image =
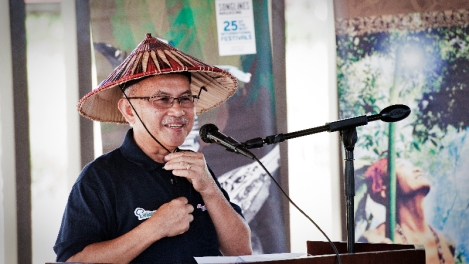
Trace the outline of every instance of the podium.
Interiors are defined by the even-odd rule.
[[[382,244],[360,243],[355,243],[355,253],[347,253],[347,242],[333,242],[339,253],[342,264],[377,264],[393,264],[397,263],[402,264],[425,264],[425,250],[423,246],[419,246],[408,244]],[[288,260],[284,260],[261,262],[255,262],[257,263],[280,264],[292,263],[295,264],[337,264],[338,262],[337,258],[329,242],[315,241],[307,241],[307,252],[310,256],[303,258]]]
[[[392,264],[425,264],[425,251],[423,246],[417,246],[409,244],[381,244],[359,243],[354,244],[356,249],[355,253],[347,253],[347,242],[333,242],[339,253],[342,264]],[[337,264],[338,262],[337,257],[329,242],[317,241],[307,241],[307,252],[310,256],[302,258],[283,260],[272,260],[268,261],[244,262],[245,263],[254,263],[259,264],[263,263],[268,264]],[[59,264],[55,262],[45,263],[48,264]],[[224,261],[219,263],[228,263]]]

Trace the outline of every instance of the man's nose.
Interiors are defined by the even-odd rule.
[[[174,100],[173,98],[172,106],[169,108],[172,113],[176,116],[181,116],[185,114],[184,108],[182,108],[178,99],[179,98],[175,98]]]

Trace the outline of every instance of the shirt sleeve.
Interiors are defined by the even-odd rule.
[[[57,256],[57,261],[61,262],[65,261],[74,255],[82,251],[87,245],[111,239],[112,219],[110,204],[106,198],[104,188],[97,182],[89,179],[93,179],[93,172],[84,170],[75,184],[72,189],[64,212],[61,225],[54,249]]]

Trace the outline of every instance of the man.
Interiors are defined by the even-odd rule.
[[[425,197],[429,192],[431,186],[429,180],[421,168],[415,166],[409,161],[402,159],[396,159],[396,178],[397,184],[396,189],[397,193],[396,198],[396,227],[394,235],[395,239],[394,243],[424,245],[426,254],[426,263],[454,263],[454,243],[443,233],[434,229],[426,222],[423,203]],[[389,204],[389,176],[387,167],[388,159],[381,159],[370,166],[366,171],[365,175],[370,196],[375,202],[380,203],[386,206]],[[390,239],[385,237],[386,223],[383,223],[376,228],[365,231],[359,241],[363,242],[382,243],[393,243]]]
[[[228,73],[189,56],[147,34],[145,38],[121,65],[93,91],[81,99],[78,105],[79,112],[90,119],[107,122],[128,122],[131,126],[121,147],[96,159],[85,167],[73,187],[65,210],[61,228],[54,248],[58,261],[89,262],[148,262],[181,263],[194,262],[194,256],[224,255],[247,255],[252,253],[250,241],[250,230],[243,218],[239,207],[229,202],[229,198],[208,167],[202,154],[179,149],[194,124],[195,115],[219,105],[235,92],[237,85],[236,79]]]

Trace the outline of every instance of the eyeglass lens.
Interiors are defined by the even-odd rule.
[[[151,99],[151,102],[155,108],[169,108],[173,106],[175,100],[177,100],[180,106],[184,108],[189,108],[194,106],[194,97],[192,96],[171,97],[169,97],[171,96],[164,96],[160,97],[156,97]]]

